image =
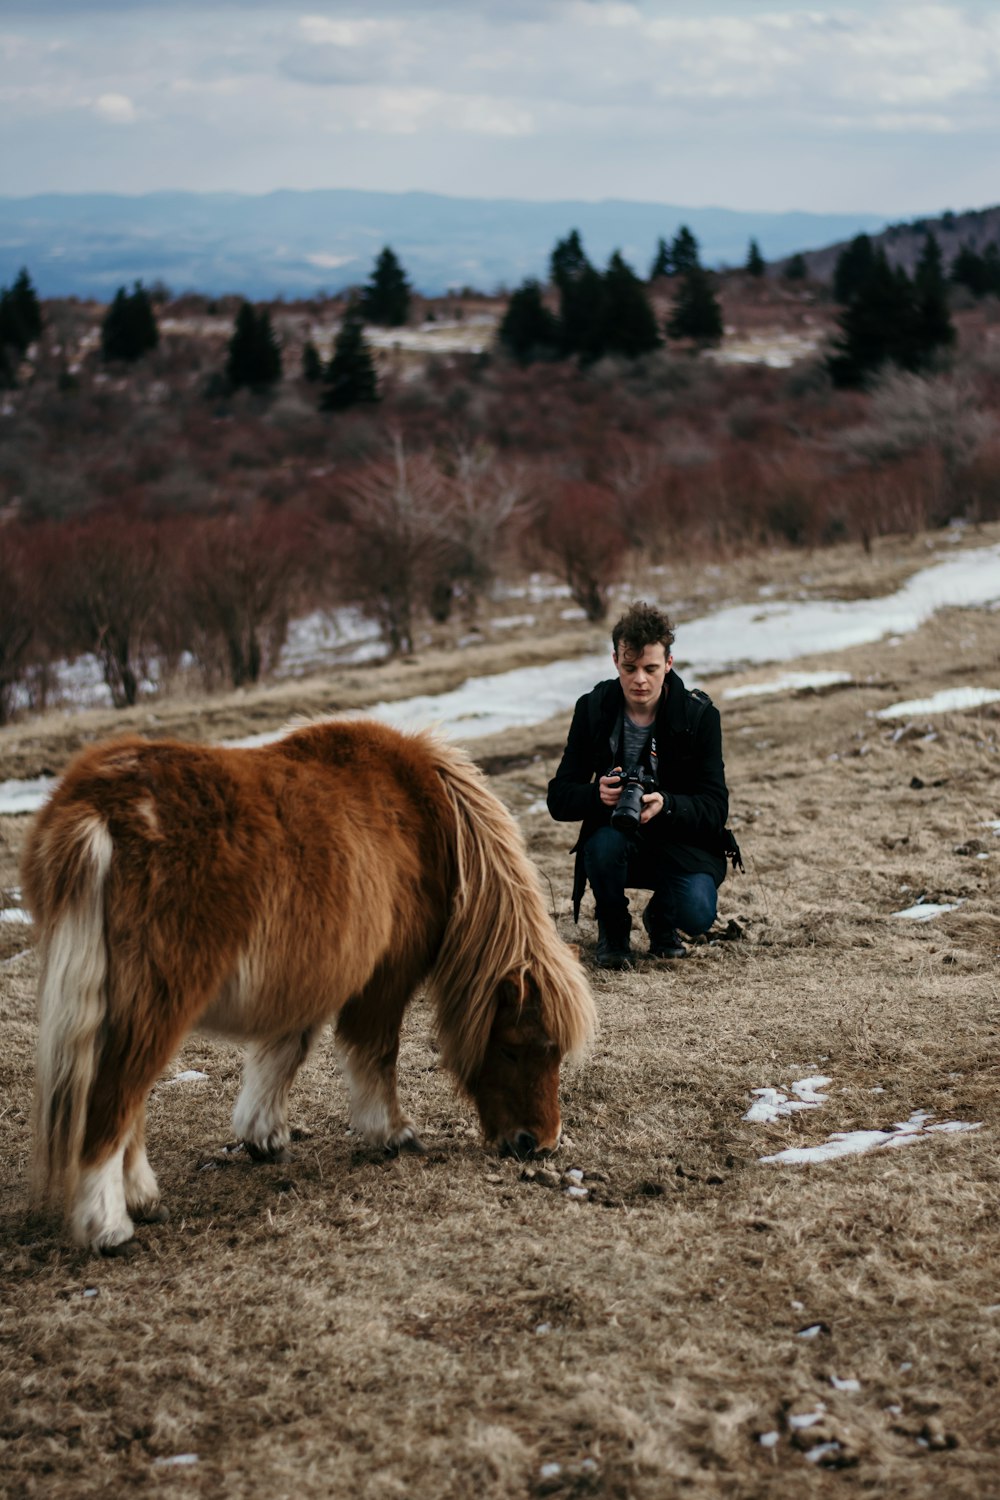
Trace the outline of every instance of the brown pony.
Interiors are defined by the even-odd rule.
[[[477,1107],[487,1142],[518,1156],[551,1151],[559,1142],[558,1073],[562,1056],[583,1046],[594,1029],[593,1001],[576,958],[555,932],[517,826],[468,757],[428,735],[405,735],[371,721],[324,721],[298,728],[264,748],[231,749],[127,738],[95,746],[76,756],[30,830],[23,861],[23,887],[40,936],[35,1182],[40,1195],[62,1201],[76,1242],[107,1253],[133,1236],[133,1218],[164,1218],[144,1142],[145,1102],[152,1085],[189,1032],[197,1027],[251,1043],[233,1125],[254,1159],[280,1159],[290,1139],[285,1107],[292,1082],[323,1024],[332,1017],[349,1090],[352,1125],[369,1141],[393,1149],[421,1146],[396,1097],[396,1063],[402,1015],[416,987],[425,981],[434,1005],[443,1060]]]

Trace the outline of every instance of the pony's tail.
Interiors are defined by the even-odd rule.
[[[38,846],[28,854],[35,856],[35,869],[42,877],[33,912],[40,932],[41,964],[34,1122],[33,1195],[36,1204],[71,1201],[78,1183],[89,1099],[97,1064],[99,1036],[108,1010],[108,964],[104,928],[104,888],[111,862],[112,840],[104,823],[95,820],[74,829],[57,854],[45,858]]]

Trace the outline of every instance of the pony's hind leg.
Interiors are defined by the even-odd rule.
[[[159,1201],[158,1185],[147,1160],[144,1145],[145,1087],[138,1083],[128,1088],[119,1066],[121,1059],[113,1063],[105,1052],[101,1059],[90,1101],[80,1171],[70,1219],[71,1231],[76,1242],[104,1254],[113,1254],[134,1235],[133,1212],[139,1219],[154,1217]]]
[[[369,991],[353,997],[339,1014],[336,1033],[339,1057],[350,1097],[350,1120],[353,1129],[371,1144],[391,1151],[404,1150],[420,1152],[424,1149],[413,1124],[400,1107],[397,1090],[397,1061],[400,1025],[409,994],[395,995],[370,987]]]
[[[126,1206],[133,1221],[147,1223],[164,1222],[168,1216],[160,1201],[160,1192],[158,1184],[147,1157],[145,1143],[145,1126],[146,1106],[144,1101],[140,1106],[132,1125],[125,1146],[123,1165],[124,1190]]]
[[[313,1027],[276,1038],[254,1043],[247,1051],[243,1084],[233,1111],[233,1126],[238,1139],[242,1140],[249,1154],[257,1161],[278,1161],[286,1159],[290,1136],[287,1120],[287,1101],[294,1078],[308,1054],[320,1027]]]

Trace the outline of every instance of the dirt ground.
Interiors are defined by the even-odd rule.
[[[608,1497],[857,1495],[986,1498],[1000,1490],[1000,1304],[996,1281],[1000,1195],[998,1068],[1000,952],[1000,816],[1000,707],[883,722],[878,709],[955,685],[1000,685],[1000,610],[945,611],[912,636],[797,663],[851,672],[849,686],[726,701],[725,689],[780,675],[766,668],[706,684],[722,710],[733,819],[747,867],[722,887],[717,929],[682,962],[640,961],[623,975],[594,970],[590,903],[579,926],[602,1024],[590,1057],[563,1075],[564,1142],[553,1184],[482,1152],[472,1115],[439,1067],[422,1001],[413,1006],[404,1035],[400,1087],[430,1152],[391,1160],[362,1148],[346,1132],[346,1096],[328,1043],[297,1082],[292,1115],[301,1132],[292,1165],[255,1166],[227,1145],[240,1064],[239,1049],[195,1037],[169,1071],[203,1070],[206,1080],[158,1084],[150,1100],[150,1153],[173,1217],[140,1230],[133,1258],[103,1262],[67,1247],[56,1224],[26,1210],[36,964],[25,927],[0,927],[2,1352],[0,1360],[0,1488],[12,1496],[83,1497],[138,1491],[215,1497]],[[570,826],[552,824],[541,805],[569,717],[475,745],[551,887],[559,928],[569,939]],[[882,591],[928,559],[925,538],[879,551],[761,559],[684,582],[684,611],[747,597],[765,580],[788,592]],[[927,1135],[905,1148],[804,1166],[761,1162],[760,1157],[848,1130],[888,1128],[921,1109],[980,1130]],[[0,778],[59,769],[75,742],[111,728],[110,715],[16,725],[0,740]],[[290,684],[250,700],[156,707],[158,726],[203,735],[260,729],[290,703]],[[744,1121],[754,1089],[825,1075],[826,1104],[769,1125]],[[443,656],[376,674],[375,698],[460,670]],[[12,891],[25,819],[0,818],[0,884]],[[921,898],[958,907],[922,924],[891,915]],[[348,689],[304,684],[299,709]],[[680,579],[665,579],[660,598],[680,598]]]

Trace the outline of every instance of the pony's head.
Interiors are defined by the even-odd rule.
[[[544,1025],[541,998],[531,972],[504,979],[498,988],[494,1018],[479,1068],[465,1084],[478,1111],[487,1144],[518,1158],[547,1154],[556,1149],[560,1141],[559,1076],[562,1051]]]

